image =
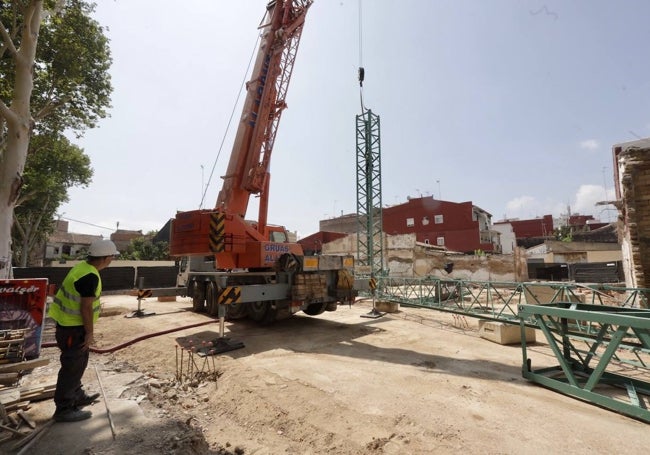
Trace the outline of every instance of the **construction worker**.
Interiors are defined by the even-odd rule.
[[[56,410],[52,418],[58,422],[70,422],[88,419],[92,416],[91,411],[81,409],[98,400],[100,393],[88,394],[83,390],[81,380],[89,360],[89,349],[94,343],[94,324],[99,317],[102,286],[99,271],[109,266],[113,258],[119,254],[114,243],[109,240],[96,240],[90,246],[87,259],[72,268],[67,275],[49,307],[48,315],[56,322],[56,342],[61,351],[60,360],[61,365],[58,376],[54,398]]]

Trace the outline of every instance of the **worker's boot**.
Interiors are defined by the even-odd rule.
[[[94,393],[89,395],[84,393],[81,397],[75,400],[75,407],[80,408],[87,406],[97,401],[100,395],[99,393]]]
[[[75,408],[69,408],[62,410],[57,410],[52,418],[57,422],[74,422],[89,419],[92,415],[91,411],[86,411]]]

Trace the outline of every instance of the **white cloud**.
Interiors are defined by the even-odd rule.
[[[588,215],[592,215],[595,219],[606,222],[611,220],[615,216],[616,210],[610,205],[596,205],[596,203],[604,201],[610,201],[615,198],[614,189],[610,188],[606,190],[603,186],[598,185],[584,184],[579,187],[574,195],[570,196],[566,201],[550,200],[552,199],[540,200],[530,196],[519,196],[507,202],[506,207],[506,217],[512,219],[516,218],[521,219],[532,219],[549,214],[556,218],[566,214],[569,208],[572,214]]]
[[[594,139],[587,139],[589,140],[584,140],[580,142],[580,148],[588,150],[595,150],[599,148],[599,142]]]
[[[534,197],[525,195],[514,198],[507,202],[506,209],[507,218],[518,218],[522,219],[533,218],[539,207],[539,203]]]
[[[571,212],[586,215],[593,215],[595,219],[601,219],[611,217],[611,213],[608,212],[614,208],[610,205],[595,205],[599,202],[613,200],[615,196],[613,188],[606,191],[604,187],[599,185],[590,185],[586,184],[579,187],[573,200],[571,207]]]

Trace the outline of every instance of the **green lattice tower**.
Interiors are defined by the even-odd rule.
[[[383,274],[383,268],[382,213],[381,158],[380,137],[380,118],[369,109],[356,117],[357,183],[357,216],[358,220],[357,237],[357,249],[358,255],[357,264],[361,266],[369,266],[373,277]]]

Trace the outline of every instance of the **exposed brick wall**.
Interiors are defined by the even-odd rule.
[[[635,287],[645,288],[650,286],[650,282],[647,278],[650,273],[650,148],[639,148],[631,146],[626,148],[615,148],[615,155],[618,160],[619,174],[620,208],[623,227],[623,236],[627,242],[628,248],[628,258],[630,262],[628,273],[631,273],[631,284]]]

